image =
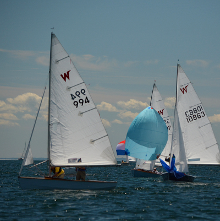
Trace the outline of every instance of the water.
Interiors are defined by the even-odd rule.
[[[17,177],[20,167],[22,161],[14,160],[0,160],[1,173],[0,190],[0,220],[96,220],[177,220],[220,220],[220,166],[190,166],[190,170],[191,174],[197,176],[194,183],[163,182],[161,178],[135,178],[131,176],[131,167],[129,166],[98,168],[90,168],[86,171],[92,177],[104,181],[107,175],[107,180],[118,180],[117,188],[109,191],[64,191],[56,190],[52,191],[44,190],[22,190],[20,189]],[[31,173],[28,170],[24,173]]]

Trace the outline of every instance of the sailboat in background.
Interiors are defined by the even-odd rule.
[[[167,172],[162,174],[163,179],[166,181],[167,180],[180,181],[193,182],[195,177],[185,174],[189,172],[186,157],[184,143],[180,126],[178,113],[175,105],[174,114],[174,122],[172,139],[171,148],[171,152],[170,156],[172,156],[171,162],[169,167],[161,158],[160,161],[163,167]]]
[[[82,190],[111,189],[116,187],[117,181],[98,181],[94,180],[82,181],[52,178],[50,175],[50,166],[63,167],[78,167],[107,166],[118,165],[107,134],[95,105],[84,82],[72,62],[69,56],[60,43],[55,34],[51,33],[50,69],[49,70],[49,96],[48,119],[48,144],[49,176],[37,177],[21,177],[20,175],[29,157],[30,141],[22,164],[18,179],[22,189],[61,189]]]
[[[220,165],[220,157],[219,148],[211,126],[211,124],[205,111],[201,101],[197,95],[190,81],[181,67],[178,63],[177,68],[177,83],[176,106],[179,118],[181,130],[182,130],[185,149],[186,154],[187,164],[202,165]]]
[[[174,125],[171,149],[171,156],[176,156],[172,158],[170,167],[161,159],[162,166],[169,172],[162,175],[165,180],[168,179],[179,181],[193,181],[194,177],[186,175],[176,173],[176,171],[186,173],[188,172],[188,164],[201,165],[203,164],[208,165],[220,165],[220,159],[219,148],[217,143],[209,120],[205,112],[204,108],[193,87],[191,83],[182,68],[178,63],[177,66],[177,72],[176,95],[176,103],[174,113]]]
[[[168,132],[167,127],[163,119],[156,110],[151,107],[147,107],[135,118],[130,126],[126,137],[125,150],[129,156],[135,157],[137,160],[136,167],[132,170],[133,176],[138,177],[145,177],[158,176],[160,175],[152,171],[150,167],[156,160],[158,155],[160,155],[166,145],[168,138]]]
[[[25,143],[25,147],[22,154],[20,158],[17,159],[19,160],[23,160],[25,155],[26,149],[26,141]]]
[[[159,91],[156,85],[156,83],[154,83],[152,93],[150,105],[151,106],[158,112],[163,119],[167,126],[168,132],[168,138],[167,143],[160,156],[161,159],[165,160],[169,158],[169,156],[171,148],[172,133],[173,131],[172,124],[168,113],[163,100]],[[158,167],[157,161],[156,159],[156,164]],[[159,164],[160,166],[160,163]]]
[[[136,162],[136,159],[127,155],[127,152],[125,150],[125,143],[126,141],[124,140],[120,142],[119,142],[116,147],[116,150],[117,156],[125,156],[125,162],[123,159],[121,162],[122,165],[127,165],[131,162]]]
[[[150,106],[152,106],[160,115],[163,119],[167,126],[168,132],[168,138],[167,143],[160,156],[163,160],[168,159],[169,157],[171,145],[172,133],[172,128],[170,119],[167,111],[162,98],[157,88],[156,83],[154,83],[152,93]],[[151,172],[154,171],[155,165],[157,166],[161,166],[161,162],[156,162],[159,160],[154,160],[148,161],[140,159],[137,159],[135,168],[132,172],[135,178],[136,177],[159,177],[160,173]]]

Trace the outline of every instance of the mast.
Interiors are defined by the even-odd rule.
[[[51,86],[51,65],[52,49],[52,40],[53,32],[51,32],[51,38],[50,53],[50,57],[49,72],[49,92],[48,107],[48,159],[49,165],[48,163],[49,174],[50,172],[50,102]]]

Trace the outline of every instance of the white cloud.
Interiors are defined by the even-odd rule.
[[[37,63],[42,65],[45,66],[49,66],[49,57],[47,56],[41,56],[39,57],[38,57],[35,59]]]
[[[117,112],[118,112],[117,108],[112,105],[112,104],[105,102],[101,102],[101,104],[96,106],[98,107],[97,108],[102,111]]]
[[[166,107],[166,108],[170,109],[174,109],[176,98],[174,97],[167,97],[169,98],[165,98],[164,103],[164,104]]]
[[[38,103],[39,103],[41,99],[42,98],[37,95],[32,93],[24,93],[26,94],[19,95],[15,98],[14,99],[12,98],[7,98],[7,101],[12,104],[24,104],[32,100]]]
[[[148,60],[144,62],[145,65],[156,64],[158,64],[159,60],[155,59],[156,60]]]
[[[25,60],[23,61],[30,59],[30,58],[34,58],[37,63],[42,65],[45,66],[49,66],[49,53],[47,52],[31,51],[16,50],[12,50],[0,49],[0,52],[8,53],[9,55],[14,57],[15,58],[21,60]],[[46,56],[42,56],[43,53]]]
[[[35,119],[37,117],[29,114],[25,114],[22,118],[26,120],[31,119]]]
[[[12,122],[8,120],[0,119],[0,125],[13,126],[19,126],[19,124],[15,122]]]
[[[14,114],[8,113],[0,113],[0,118],[7,120],[18,120],[18,119]]]
[[[124,119],[125,118],[129,118],[133,119],[140,113],[133,113],[130,111],[122,111],[117,115],[121,118]]]
[[[210,63],[204,60],[188,60],[185,62],[189,65],[197,66],[202,67],[207,67],[209,64]]]
[[[86,54],[88,55],[79,56],[71,54],[71,56],[70,56],[74,64],[79,68],[86,70],[103,71],[110,70],[114,68],[119,66],[117,61],[113,59],[111,60],[109,60],[106,56],[100,57],[98,57],[98,58],[92,55]]]
[[[112,123],[121,124],[125,124],[123,122],[117,119],[116,118],[113,122],[112,120]]]
[[[130,67],[135,65],[141,62],[137,61],[129,61],[125,63],[124,64],[125,67]]]
[[[15,115],[22,113],[23,113],[23,119],[35,119],[36,117],[36,113],[39,107],[40,102],[42,98],[37,95],[38,94],[30,93],[26,93],[13,98],[7,98],[6,101],[0,101],[0,111],[1,125],[9,125],[14,126],[19,124],[12,122],[13,121],[19,120],[19,117]],[[39,119],[43,119],[47,121],[47,115],[48,109],[47,111],[48,105],[48,99],[49,98],[45,97],[42,103],[41,108]]]
[[[220,114],[214,114],[214,116],[209,117],[210,122],[213,123],[220,122]]]
[[[107,120],[106,119],[102,119],[102,122],[105,127],[111,127],[111,123]]]
[[[146,103],[148,102],[143,102],[132,99],[130,99],[130,100],[126,102],[124,101],[119,101],[118,100],[117,105],[124,109],[138,109],[136,110],[147,108],[145,107],[150,106]]]

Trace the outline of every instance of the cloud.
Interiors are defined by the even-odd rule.
[[[122,122],[121,120],[116,119],[110,123],[118,124],[122,125],[123,124],[130,125],[131,124],[130,120],[129,122]]]
[[[22,118],[26,120],[31,119],[35,119],[36,117],[36,113],[39,107],[40,102],[42,98],[36,94],[32,93],[26,93],[13,98],[7,98],[6,101],[0,101],[0,113],[1,125],[9,125],[14,126],[19,124],[17,123],[11,122],[19,120],[19,113],[23,113],[23,114]],[[38,119],[42,119],[47,120],[47,115],[48,109],[47,111],[48,105],[48,99],[49,98],[45,97],[42,103],[41,108],[40,115]]]
[[[26,94],[19,95],[15,98],[14,99],[12,98],[7,98],[7,101],[12,104],[18,104],[16,105],[23,104],[24,104],[28,102],[33,101],[39,103],[41,99],[42,98],[37,95],[33,93],[24,93]]]
[[[0,119],[0,125],[13,126],[19,126],[19,124],[15,122],[12,122],[8,120]]]
[[[167,97],[169,98],[165,98],[164,103],[164,104],[166,107],[166,108],[170,109],[174,109],[176,98],[174,97]]]
[[[117,115],[121,118],[124,119],[125,118],[129,118],[133,119],[140,113],[133,113],[130,111],[122,111]]]
[[[156,60],[150,60],[144,61],[144,64],[147,65],[154,64],[158,64],[159,60],[155,59]]]
[[[127,61],[129,62],[124,63],[124,67],[130,67],[135,65],[141,62],[137,61]]]
[[[147,108],[145,107],[150,106],[146,103],[148,102],[143,102],[132,99],[129,99],[131,100],[124,102],[126,101],[119,101],[118,100],[117,105],[124,109],[138,109],[136,110]]]
[[[121,124],[125,124],[121,121],[116,119],[113,121],[112,122],[112,123]]]
[[[40,64],[44,66],[49,66],[49,57],[45,56],[41,56],[39,57],[38,57],[34,60],[39,64]]]
[[[22,118],[26,120],[31,119],[35,119],[37,117],[29,114],[25,114]]]
[[[118,112],[117,108],[112,105],[112,104],[105,102],[101,102],[101,104],[96,106],[98,107],[97,108],[102,111],[117,112]]]
[[[220,114],[214,114],[214,116],[209,117],[210,122],[213,123],[220,122]]]
[[[108,57],[105,56],[101,57],[96,57],[92,55],[86,54],[88,55],[76,56],[78,55],[71,54],[70,56],[74,64],[79,68],[86,70],[100,71],[104,71],[111,70],[116,67],[119,67],[119,65],[117,61],[115,59],[109,60]]]
[[[107,120],[106,119],[102,119],[102,122],[105,127],[111,127],[111,123]]]
[[[16,50],[12,50],[0,49],[0,52],[6,53],[15,58],[21,60],[25,61],[31,59],[29,58],[34,58],[37,63],[44,66],[49,66],[49,53],[47,52],[32,51]],[[41,55],[44,54],[44,56]]]
[[[201,67],[207,67],[209,64],[210,63],[204,60],[188,60],[185,62],[189,65],[191,65]]]
[[[18,120],[18,119],[14,114],[8,113],[0,113],[0,117],[1,119],[10,120]]]

